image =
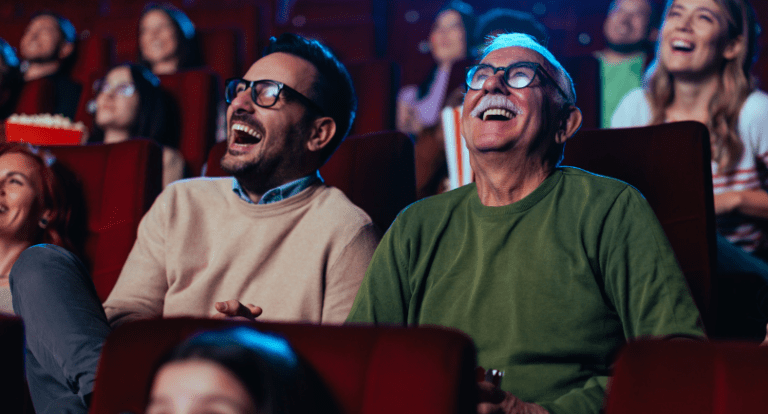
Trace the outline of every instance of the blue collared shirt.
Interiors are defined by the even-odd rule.
[[[323,182],[322,178],[319,173],[319,171],[315,171],[315,173],[269,190],[262,196],[258,203],[254,203],[249,197],[237,179],[233,177],[233,183],[232,190],[243,200],[251,204],[267,204],[281,201],[297,194],[306,189],[317,182]]]

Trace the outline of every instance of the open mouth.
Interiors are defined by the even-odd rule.
[[[261,133],[250,127],[246,125],[238,123],[235,123],[231,128],[233,136],[232,144],[246,145],[250,145],[255,144],[261,141],[262,137]]]
[[[506,109],[500,108],[494,108],[484,111],[481,115],[481,119],[484,121],[506,121],[512,119],[514,116],[513,112]]]
[[[676,39],[671,42],[671,46],[672,50],[676,51],[687,52],[693,51],[694,47],[693,43],[687,41]]]

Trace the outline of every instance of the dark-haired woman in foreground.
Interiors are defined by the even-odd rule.
[[[226,330],[202,333],[180,344],[161,365],[153,379],[146,414],[181,414],[204,413],[233,414],[288,414],[333,413],[337,411],[321,383],[302,362],[285,339],[273,334],[263,333],[248,327],[239,327]]]

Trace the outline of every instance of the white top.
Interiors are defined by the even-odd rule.
[[[738,122],[738,132],[744,144],[744,153],[736,168],[728,172],[719,172],[717,164],[712,161],[713,187],[715,194],[762,188],[768,190],[768,174],[763,173],[761,178],[759,171],[768,171],[768,94],[762,91],[756,90],[749,95],[740,112]],[[764,235],[753,218],[736,213],[717,216],[718,230],[731,242],[751,252],[764,245]],[[651,120],[651,109],[644,91],[638,88],[627,94],[622,100],[612,118],[611,127],[628,127],[648,125]]]

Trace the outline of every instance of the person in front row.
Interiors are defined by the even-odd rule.
[[[270,320],[316,323],[343,323],[380,236],[377,228],[363,211],[351,203],[340,190],[324,185],[317,171],[348,133],[357,102],[347,70],[324,45],[295,35],[285,34],[271,41],[264,54],[241,79],[229,79],[225,90],[228,107],[228,149],[221,163],[235,178],[185,180],[167,186],[140,223],[136,242],[110,295],[102,307],[83,264],[72,255],[54,246],[38,245],[23,251],[9,275],[14,311],[25,320],[27,347],[27,375],[35,409],[37,413],[86,412],[92,390],[99,354],[105,338],[116,325],[140,318],[180,316],[235,316]]]
[[[669,244],[655,216],[642,195],[626,183],[573,168],[559,167],[565,143],[578,129],[582,121],[571,79],[551,53],[528,35],[507,33],[490,40],[480,64],[468,69],[461,125],[477,182],[414,204],[400,214],[378,246],[346,322],[414,326],[430,324],[458,328],[475,340],[480,366],[506,372],[498,388],[489,381],[481,382],[478,412],[575,414],[600,412],[613,358],[624,343],[637,337],[704,336],[701,320]]]

